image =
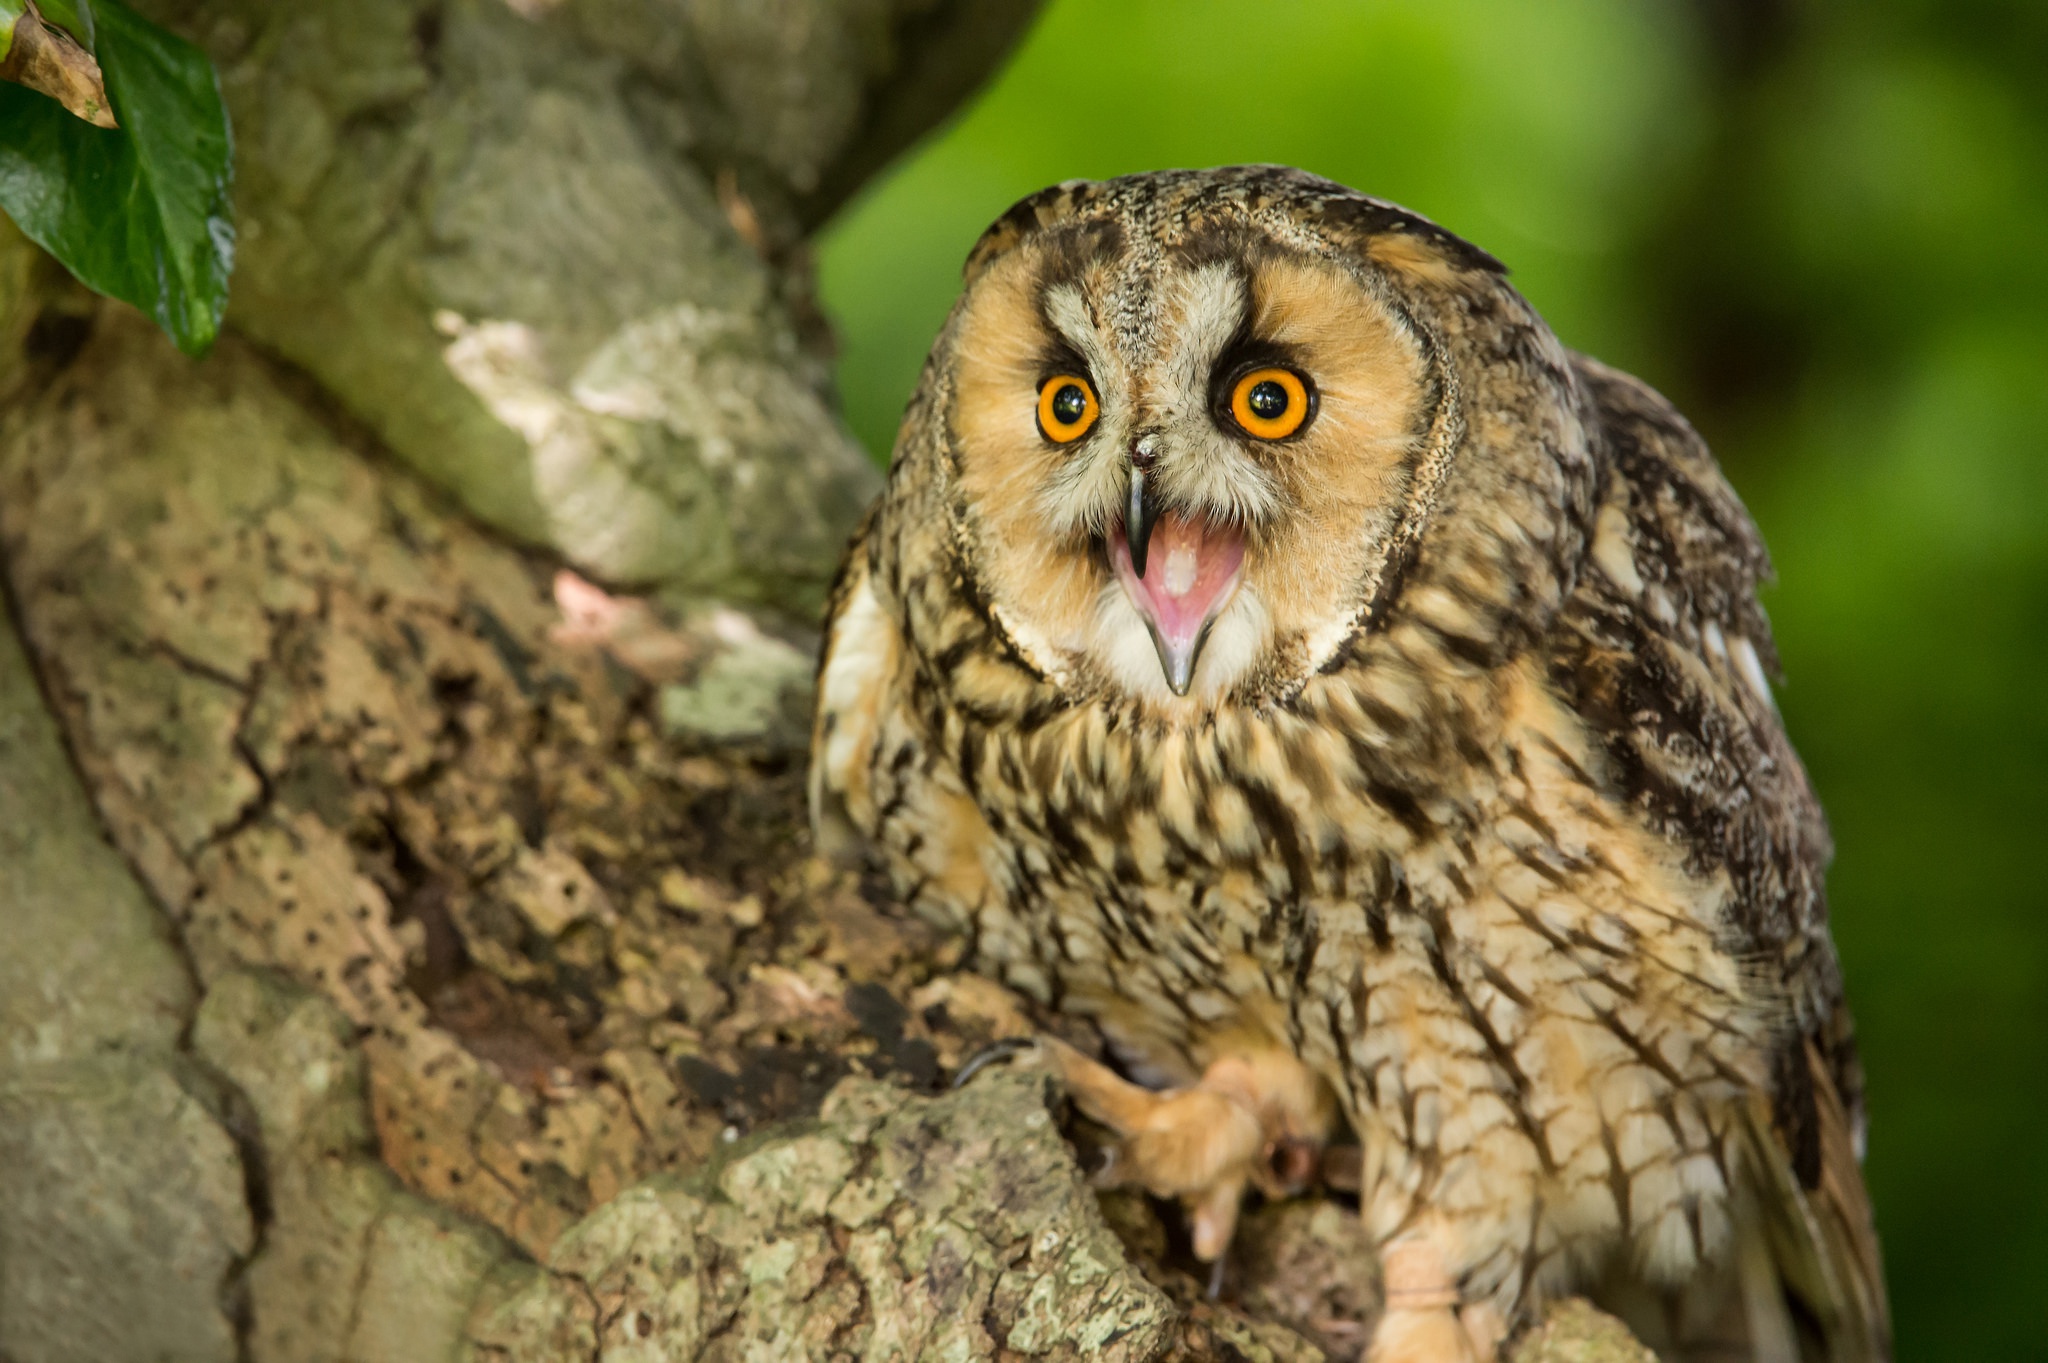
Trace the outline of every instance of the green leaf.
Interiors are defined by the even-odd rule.
[[[63,27],[90,52],[95,49],[95,26],[90,0],[46,0],[38,0],[37,7],[45,23]],[[23,4],[24,0],[0,0],[0,13],[10,7]]]
[[[11,48],[14,27],[26,11],[24,0],[0,0],[0,59],[4,59]]]
[[[87,286],[148,311],[186,354],[203,355],[218,334],[235,246],[230,203],[233,143],[214,68],[199,49],[139,18],[114,0],[100,0],[92,8],[95,47],[119,130],[96,129],[73,117],[53,100],[19,86],[0,83],[0,208]]]

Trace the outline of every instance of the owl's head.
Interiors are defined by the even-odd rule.
[[[1366,620],[1422,528],[1456,436],[1440,333],[1418,296],[1455,293],[1463,278],[1497,286],[1500,267],[1483,253],[1411,214],[1295,170],[1242,167],[1063,185],[1023,201],[987,232],[968,262],[966,289],[935,351],[899,457],[937,458],[962,569],[1024,660],[1062,689],[1124,696],[1172,711],[1295,687],[1330,661]]]

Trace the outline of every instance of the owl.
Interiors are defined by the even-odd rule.
[[[1063,184],[1020,202],[982,236],[902,425],[887,487],[856,535],[830,603],[813,738],[811,809],[821,847],[874,857],[906,903],[965,940],[980,969],[1100,1030],[1114,1068],[1047,1039],[1033,1053],[1116,1139],[1111,1175],[1187,1205],[1196,1254],[1221,1257],[1245,1192],[1297,1188],[1340,1130],[1358,1140],[1360,1213],[1380,1253],[1387,1297],[1373,1360],[1488,1360],[1556,1294],[1582,1291],[1623,1316],[1662,1357],[1846,1363],[1890,1354],[1881,1264],[1860,1170],[1861,1081],[1822,889],[1829,833],[1773,703],[1774,644],[1754,592],[1769,566],[1755,528],[1696,433],[1649,387],[1563,347],[1488,254],[1410,212],[1290,168],[1238,167]]]

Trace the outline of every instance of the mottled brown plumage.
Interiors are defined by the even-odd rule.
[[[1389,1309],[1373,1349],[1378,1360],[1483,1357],[1547,1294],[1592,1290],[1671,1358],[1878,1360],[1889,1353],[1881,1272],[1857,1163],[1860,1083],[1822,896],[1827,829],[1769,695],[1773,645],[1754,591],[1768,564],[1752,525],[1696,434],[1644,385],[1564,349],[1487,255],[1410,213],[1293,170],[1238,168],[1063,185],[1022,202],[984,236],[904,422],[888,488],[857,537],[833,600],[817,717],[812,794],[822,842],[874,849],[908,903],[969,938],[982,967],[1031,995],[1094,1019],[1143,1093],[1061,1047],[1048,1049],[1082,1106],[1124,1135],[1123,1173],[1191,1206],[1201,1251],[1220,1253],[1244,1186],[1287,1181],[1272,1156],[1325,1139],[1339,1110],[1363,1144],[1363,1214],[1388,1266]]]

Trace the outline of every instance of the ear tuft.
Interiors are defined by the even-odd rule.
[[[1361,253],[1386,267],[1426,274],[1449,268],[1454,271],[1485,273],[1506,277],[1508,268],[1489,253],[1422,216],[1392,203],[1347,191],[1323,204],[1323,217],[1328,226],[1356,238]]]
[[[1096,182],[1076,179],[1063,182],[1027,196],[1011,206],[984,232],[970,252],[963,268],[964,281],[970,284],[980,276],[991,262],[1008,252],[1027,237],[1076,215],[1077,211],[1094,200],[1101,186]]]

